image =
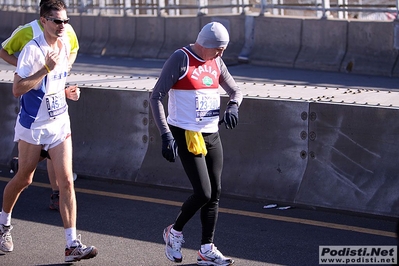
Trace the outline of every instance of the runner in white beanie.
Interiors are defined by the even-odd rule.
[[[238,123],[238,110],[243,98],[242,92],[221,58],[229,42],[229,34],[225,27],[217,22],[212,22],[205,25],[199,33],[196,42],[185,46],[175,51],[166,61],[151,95],[150,100],[154,120],[159,130],[162,142],[162,156],[170,162],[175,162],[178,156],[192,187],[192,193],[181,206],[179,213],[175,221],[164,229],[163,236],[165,243],[165,255],[170,261],[181,263],[183,259],[182,246],[185,241],[183,235],[183,230],[187,224],[196,213],[200,212],[201,227],[197,230],[201,231],[200,247],[197,253],[197,265],[229,266],[234,263],[234,259],[223,255],[214,243],[214,236],[219,210],[219,200],[221,192],[221,184],[223,164],[223,149],[219,133],[219,127],[224,123],[226,129],[234,129]],[[230,96],[226,107],[221,107],[220,87]],[[167,97],[168,112],[166,116],[163,100]]]
[[[205,48],[212,48],[227,47],[227,46],[229,42],[229,34],[227,30],[221,23],[217,22],[211,22],[207,24],[206,24],[199,33],[196,42]]]

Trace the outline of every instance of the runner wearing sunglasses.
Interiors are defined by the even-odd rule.
[[[57,19],[53,18],[46,18],[47,21],[51,21],[58,25],[63,24],[68,24],[70,19],[69,18],[64,20]]]
[[[47,150],[53,164],[55,177],[60,189],[60,212],[63,224],[66,242],[65,255],[65,262],[72,262],[95,257],[99,251],[93,246],[83,245],[76,229],[77,207],[72,168],[72,146],[70,121],[66,99],[77,101],[81,95],[78,86],[66,86],[70,49],[69,45],[63,37],[65,33],[65,23],[58,24],[48,18],[65,21],[67,17],[65,2],[58,0],[51,0],[41,5],[40,12],[40,20],[44,32],[26,44],[19,55],[13,83],[13,93],[15,97],[21,97],[21,107],[16,121],[14,141],[18,143],[19,168],[16,174],[7,184],[3,192],[2,210],[0,214],[0,250],[7,252],[13,251],[14,245],[11,235],[12,226],[11,215],[14,207],[22,191],[32,183],[35,171],[40,158],[40,151]]]
[[[11,36],[2,43],[2,47],[0,50],[0,56],[3,60],[12,65],[17,66],[17,55],[29,41],[43,33],[43,26],[40,21],[40,18],[15,29]],[[47,18],[58,24],[64,23],[66,33],[63,37],[67,43],[69,43],[71,48],[71,52],[69,57],[68,73],[76,59],[79,46],[78,40],[74,30],[69,23],[69,19],[64,20],[60,20],[53,18]],[[53,210],[59,210],[59,191],[58,184],[56,183],[54,171],[51,160],[47,160],[47,170],[50,183],[52,189],[52,193],[50,196],[50,201],[49,208]],[[11,162],[11,169],[16,173],[18,169],[18,157],[14,156]],[[43,150],[41,153],[42,160],[48,158],[48,154]],[[40,6],[47,2],[52,0],[41,0]],[[74,172],[74,179],[76,179],[76,175]],[[17,153],[16,148],[14,153]]]

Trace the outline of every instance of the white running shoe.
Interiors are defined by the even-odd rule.
[[[182,262],[182,258],[181,247],[184,242],[183,236],[182,234],[177,236],[173,235],[171,232],[171,230],[173,226],[173,224],[164,229],[163,233],[163,237],[166,245],[165,248],[165,254],[168,259],[174,262]]]
[[[13,251],[13,244],[12,237],[10,232],[12,229],[13,228],[12,225],[8,226],[2,225],[0,225],[0,250],[4,252],[9,252]]]
[[[92,246],[87,247],[81,243],[81,235],[79,234],[73,245],[70,248],[66,247],[65,252],[65,262],[72,262],[79,261],[83,259],[87,259],[94,258],[98,253],[98,251],[96,247]]]
[[[214,244],[211,244],[212,248],[209,250],[203,253],[200,248],[199,252],[198,250],[197,261],[197,265],[207,265],[212,266],[210,265],[228,266],[234,264],[234,260],[230,258],[225,257],[217,248]]]

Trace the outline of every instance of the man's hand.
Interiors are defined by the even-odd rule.
[[[171,132],[166,132],[168,133],[165,133],[161,136],[162,140],[162,156],[170,162],[175,162],[176,157],[178,156],[177,151],[178,148],[174,138]]]
[[[80,96],[80,87],[79,89],[76,85],[74,86],[68,86],[65,90],[66,98],[67,98],[71,100],[75,101],[79,100]]]
[[[52,51],[49,51],[45,58],[45,62],[46,70],[48,67],[48,70],[52,71],[55,67],[58,62],[59,58],[59,56],[56,52]]]
[[[238,123],[238,103],[236,102],[230,101],[227,106],[226,110],[224,114],[223,121],[225,124],[226,129],[233,129]]]

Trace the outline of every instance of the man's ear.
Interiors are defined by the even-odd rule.
[[[46,24],[47,22],[46,18],[42,17],[39,18],[39,19],[42,25]]]

